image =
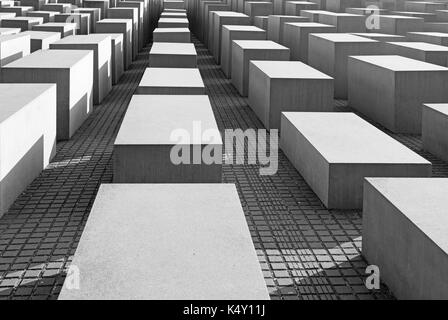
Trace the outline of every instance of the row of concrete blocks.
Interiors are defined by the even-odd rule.
[[[233,42],[235,53],[231,50],[232,62],[244,60],[244,52],[258,47],[259,52],[242,63],[249,67],[249,103],[262,122],[269,128],[270,120],[281,118],[281,148],[326,206],[330,208],[360,208],[364,202],[363,222],[364,226],[363,253],[370,263],[379,265],[385,281],[399,298],[448,298],[447,276],[448,252],[446,233],[439,226],[446,224],[446,206],[443,199],[448,179],[431,179],[431,166],[429,162],[354,114],[316,112],[282,112],[293,109],[304,111],[322,111],[322,101],[315,101],[325,91],[325,105],[331,109],[333,94],[333,79],[301,62],[289,61],[257,61],[253,60],[284,60],[279,53],[274,57],[264,53],[277,45],[267,40],[238,40]],[[383,44],[374,40],[403,41],[404,37],[380,34],[360,35],[371,41],[360,40],[359,35],[315,34],[315,51],[310,51],[309,57],[315,58],[317,67],[333,59],[333,68],[344,60],[348,69],[349,86],[356,95],[350,100],[366,106],[364,112],[372,111],[371,102],[378,98],[386,105],[374,113],[393,120],[397,119],[421,129],[422,123],[424,146],[435,145],[442,140],[448,141],[446,133],[448,126],[448,105],[435,104],[422,106],[425,101],[446,101],[446,48],[428,46],[424,43],[391,43],[383,47],[393,48],[406,57],[413,54],[413,58],[440,64],[440,66],[399,56],[348,56],[357,54],[350,40],[373,43],[378,47]],[[251,26],[217,25],[215,37],[222,31],[221,63],[228,52],[227,48],[233,40],[231,34],[252,39],[267,37],[264,32]],[[434,43],[442,42],[444,37],[434,33],[412,32],[407,35],[413,39],[430,39]],[[304,23],[286,23],[299,30],[311,26]],[[345,49],[336,52],[339,41],[346,43]],[[245,69],[240,65],[232,70],[232,81],[234,70]],[[312,27],[334,28],[321,24]],[[289,109],[284,106],[293,104],[298,107]],[[423,250],[427,250],[423,262],[421,256]],[[326,41],[332,42],[333,47],[324,45]],[[407,178],[366,178],[375,177],[403,177]],[[377,53],[371,45],[370,54]],[[327,49],[331,53],[321,56]],[[409,103],[414,111],[409,112]],[[287,48],[276,48],[285,52]]]
[[[171,54],[182,52],[186,46],[194,49],[193,44],[182,41],[175,43],[165,42],[174,36],[166,32],[158,35],[164,42],[154,42],[150,55],[150,65],[155,63],[159,66],[147,68],[129,105],[114,144],[114,184],[103,184],[100,188],[72,263],[77,267],[82,276],[79,290],[71,290],[64,286],[58,299],[270,299],[235,186],[230,184],[207,184],[207,182],[221,182],[221,166],[211,165],[196,162],[175,164],[171,156],[171,151],[179,142],[171,136],[177,129],[187,132],[193,140],[181,142],[188,153],[202,152],[204,148],[212,147],[221,159],[222,142],[205,88],[196,63],[178,68],[173,67],[171,60],[180,61]],[[112,287],[108,284],[128,273],[131,267],[132,273],[127,282],[119,281]],[[116,262],[105,279],[98,271],[109,267],[111,259]],[[202,133],[212,130],[216,133],[214,141],[204,140]],[[194,139],[195,121],[201,124],[199,139]],[[210,215],[208,205],[213,203],[221,203]],[[122,210],[128,214],[123,229]],[[111,231],[121,224],[119,233]],[[132,259],[132,265],[120,263]],[[188,155],[188,162],[195,157]],[[127,250],[116,250],[117,246]],[[172,290],[180,286],[185,289]]]
[[[2,158],[1,202],[0,215],[6,212],[15,199],[25,188],[46,166],[54,155],[54,150],[50,152],[48,148],[55,148],[56,141],[69,139],[87,118],[93,109],[93,105],[101,103],[132,62],[133,38],[132,19],[104,19],[96,22],[96,29],[98,33],[86,35],[74,35],[75,23],[50,23],[34,26],[35,30],[16,33],[14,29],[9,31],[13,34],[0,35],[0,82],[4,83],[0,91],[2,103],[7,104],[18,101],[12,106],[17,110],[29,110],[32,115],[35,109],[46,109],[37,116],[30,118],[24,116],[19,124],[14,118],[10,108],[2,109],[2,126],[13,122],[16,128],[10,132],[22,131],[24,143],[18,144],[21,148],[14,147],[18,135],[9,133],[4,137],[0,154]],[[53,97],[44,87],[45,94],[28,89],[33,82],[37,89],[42,88],[39,83],[55,83]],[[51,131],[40,132],[25,129],[39,127],[34,124],[30,125],[27,121],[31,119]],[[26,139],[34,139],[34,134],[40,134],[43,138],[30,145]],[[19,92],[23,95],[18,98]],[[48,105],[49,110],[44,108]]]

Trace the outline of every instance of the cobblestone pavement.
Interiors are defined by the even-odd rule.
[[[96,107],[93,114],[70,141],[58,143],[56,156],[50,165],[27,189],[17,200],[8,213],[0,219],[0,299],[56,299],[65,278],[65,271],[69,266],[100,183],[112,182],[112,144],[129,101],[146,66],[148,48],[146,48],[101,106]],[[360,254],[362,220],[360,211],[344,211],[326,210],[317,197],[283,154],[279,151],[278,172],[273,176],[260,176],[258,164],[224,164],[223,169],[223,182],[235,183],[237,187],[267,285],[272,299],[393,299],[385,286],[373,291],[367,290],[364,284],[366,263]],[[247,104],[247,99],[241,97],[222,73],[204,46],[196,42],[199,66],[209,95],[220,130],[236,128],[264,128]],[[391,135],[429,160],[434,163],[434,176],[448,176],[448,165],[422,151],[419,136],[401,135]],[[341,101],[336,101],[337,111],[352,111]],[[255,153],[248,151],[245,159],[254,159]],[[236,141],[241,145],[249,146],[243,141]]]

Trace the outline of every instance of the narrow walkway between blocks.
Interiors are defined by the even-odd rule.
[[[150,48],[146,48],[103,103],[95,108],[94,112],[71,140],[58,144],[56,156],[49,167],[37,178],[17,200],[7,214],[0,219],[0,299],[56,299],[63,283],[66,271],[76,248],[100,183],[112,182],[112,165],[111,158],[114,139],[131,97],[147,65],[147,54]],[[393,298],[385,287],[371,292],[364,286],[366,263],[360,254],[362,220],[360,211],[342,211],[326,210],[302,178],[283,154],[279,152],[278,173],[270,176],[259,175],[259,164],[224,164],[223,169],[223,181],[236,184],[268,288],[273,299],[388,299]],[[247,99],[241,97],[225,77],[204,46],[195,40],[199,65],[215,115],[220,130],[235,129],[264,128],[248,106]],[[434,176],[448,176],[448,165],[426,153],[421,153],[421,142],[419,136],[391,135],[435,164]],[[352,111],[339,100],[337,106],[339,111]],[[255,158],[255,154],[247,153],[246,160]],[[248,145],[243,141],[236,141],[240,144]]]

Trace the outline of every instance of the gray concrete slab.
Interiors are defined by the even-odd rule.
[[[253,20],[253,25],[257,27],[262,29],[267,30],[268,26],[268,16],[255,16]]]
[[[22,32],[23,31],[31,30],[33,26],[38,25],[43,23],[43,18],[39,17],[13,17],[15,18],[6,19],[2,19],[0,22],[1,27],[8,28],[20,28]]]
[[[40,10],[45,11],[52,11],[62,13],[70,13],[72,8],[72,6],[71,4],[63,3],[46,3],[48,4],[43,5]]]
[[[300,22],[308,22],[310,18],[298,16],[278,15],[269,15],[268,20],[267,39],[276,42],[280,44],[285,45],[284,40],[284,35],[285,23]]]
[[[424,31],[424,19],[422,18],[405,16],[395,15],[379,15],[379,28],[378,32],[382,33],[402,35],[406,35],[407,32],[413,32]]]
[[[30,37],[19,33],[18,34],[6,35],[0,35],[0,67],[2,67],[9,63],[19,59],[25,56],[30,54]]]
[[[0,148],[0,217],[6,212],[14,201],[50,162],[56,152],[56,85],[52,84],[0,84],[0,138],[2,142]]]
[[[132,24],[133,46],[133,58],[135,59],[138,53],[143,47],[144,40],[143,37],[143,30],[141,29],[142,25],[139,15],[139,10],[136,8],[121,7],[117,8],[110,8],[108,11],[108,19],[132,19]]]
[[[74,13],[78,13],[89,14],[90,16],[90,20],[89,18],[90,24],[90,31],[91,33],[95,32],[95,28],[96,22],[100,20],[100,9],[98,8],[75,8],[77,9],[72,9],[72,12]]]
[[[109,0],[83,0],[83,4],[84,8],[96,8],[100,9],[100,15],[101,19],[109,18],[107,16],[107,14],[110,4]]]
[[[284,39],[283,44],[291,50],[291,59],[302,61],[306,63],[308,62],[309,34],[313,33],[329,33],[336,32],[336,27],[332,25],[328,25],[314,22],[301,22],[297,23],[286,23],[284,26]]]
[[[268,130],[275,129],[280,129],[281,113],[288,111],[312,111],[316,112],[321,111],[326,112],[333,111],[334,107],[333,94],[334,90],[333,79],[319,71],[299,61],[260,61],[252,60],[249,64],[249,76],[248,95],[249,105],[263,124]]]
[[[34,31],[28,31],[21,33],[24,35],[29,35],[30,37],[30,48],[31,52],[34,52],[38,50],[45,50],[49,49],[49,45],[52,43],[57,41],[61,39],[61,36],[59,32],[54,32]]]
[[[351,209],[362,208],[363,200],[363,183],[364,177],[426,177],[431,176],[431,163],[426,160],[391,137],[353,113],[336,112],[332,113],[314,112],[283,112],[282,117],[280,145],[285,154],[327,208],[342,209]]]
[[[62,289],[59,299],[132,299],[167,300],[177,299],[208,300],[248,299],[267,300],[269,296],[236,189],[233,184],[102,184],[100,188],[73,260],[73,264],[78,267],[82,276],[79,290]],[[209,210],[212,203],[220,203],[214,210]],[[128,203],[134,203],[133,209],[129,208]],[[126,211],[127,219],[123,220],[123,215]],[[124,277],[127,281],[118,281]]]
[[[297,16],[301,16],[300,15],[301,10],[316,10],[320,9],[318,4],[313,2],[305,1],[286,1],[285,4],[285,15]]]
[[[381,273],[381,278],[398,299],[448,299],[448,260],[447,231],[448,219],[446,201],[446,191],[448,187],[448,178],[367,178],[364,185],[363,235],[362,248],[362,253],[369,263],[378,266]]]
[[[268,1],[246,1],[245,4],[244,9],[244,13],[250,17],[250,23],[253,24],[255,15],[256,16],[267,16],[273,14],[273,6],[272,2]]]
[[[282,61],[290,59],[290,51],[289,49],[270,40],[234,40],[232,44],[232,60],[231,64],[232,70],[231,75],[232,83],[242,96],[247,96],[249,79],[249,60],[280,60]]]
[[[319,23],[319,14],[321,13],[325,13],[328,11],[322,10],[301,10],[300,12],[300,16],[306,17],[309,18],[309,21]]]
[[[176,28],[188,28],[189,26],[188,19],[182,18],[160,18],[158,21],[158,27],[161,28],[167,28],[171,27]]]
[[[54,16],[59,12],[53,11],[29,11],[31,12],[27,12],[27,16],[30,17],[42,17],[43,19],[43,23],[54,22]]]
[[[0,75],[1,82],[8,83],[57,83],[57,136],[58,140],[64,140],[69,139],[89,115],[92,110],[93,70],[93,52],[84,50],[46,50],[42,51],[37,51],[20,59],[3,66]]]
[[[422,143],[423,149],[428,151],[443,160],[448,161],[448,111],[448,105],[444,103],[439,104],[423,104],[422,115]]]
[[[221,182],[221,162],[212,161],[206,156],[212,152],[221,160],[222,154],[222,140],[213,113],[208,96],[204,95],[134,95],[129,105],[114,144],[114,182],[121,183],[198,183]]]
[[[21,29],[19,28],[0,28],[0,35],[12,35],[17,34],[21,32]]]
[[[187,28],[156,28],[153,32],[153,41],[156,42],[169,42],[174,43],[172,42],[190,43],[191,41],[191,37],[190,30]]]
[[[366,32],[366,23],[365,25],[366,17],[363,15],[358,15],[346,13],[324,12],[319,12],[319,22],[324,24],[333,25],[337,28],[337,33],[352,32]]]
[[[93,98],[94,104],[100,104],[112,89],[111,42],[110,36],[106,34],[91,34],[89,35],[85,35],[69,36],[50,44],[50,49],[67,50],[82,50],[93,51],[94,55],[93,72]]]
[[[188,95],[205,95],[205,86],[198,68],[146,68],[144,73],[136,90],[136,94],[156,94],[167,95],[171,94]]]
[[[236,25],[224,25],[222,28],[221,60],[221,68],[227,78],[231,78],[232,62],[232,40],[266,40],[267,35],[266,31],[260,28],[254,26]]]
[[[423,103],[442,103],[448,101],[448,68],[396,55],[382,55],[378,56],[350,56],[348,64],[348,100],[350,106],[393,132],[419,134],[421,133],[421,116]]]
[[[378,33],[371,32],[369,33],[352,33],[355,35],[360,36],[374,40],[384,42],[393,42],[406,41],[406,37],[401,35]]]
[[[86,35],[90,33],[91,33],[90,28],[90,14],[80,13],[59,13],[54,16],[54,21],[57,22],[66,22],[75,23],[76,25],[76,34],[82,35]]]
[[[334,78],[335,80],[335,98],[347,99],[347,58],[352,55],[373,54],[383,54],[384,48],[380,42],[351,34],[329,33],[321,33],[317,34],[309,34],[308,64],[313,67]]]
[[[386,42],[389,53],[406,57],[426,62],[443,66],[448,67],[448,47],[443,46],[424,42]]]
[[[408,32],[406,36],[406,38],[409,40],[407,41],[425,42],[439,45],[448,46],[448,33],[434,32]]]
[[[162,67],[166,68],[170,67],[179,68],[197,68],[197,56],[194,44],[190,43],[180,43],[158,42],[153,43],[153,44],[149,54],[149,67]]]
[[[76,23],[72,23],[52,22],[48,22],[50,23],[45,23],[38,25],[33,26],[32,29],[34,31],[58,32],[61,34],[61,38],[63,38],[69,36],[75,35],[77,26]]]

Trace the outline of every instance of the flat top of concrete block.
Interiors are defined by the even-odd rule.
[[[184,18],[161,18],[157,21],[159,22],[172,23],[188,23],[188,19]]]
[[[379,15],[380,20],[383,19],[394,19],[411,20],[419,20],[423,21],[424,19],[422,18],[409,16],[399,15]]]
[[[441,5],[440,1],[439,3],[435,2],[427,1],[407,1],[405,2],[409,2],[413,4],[417,4],[430,5]]]
[[[188,28],[182,27],[184,28],[155,28],[153,32],[156,33],[190,33],[190,31]]]
[[[400,35],[391,34],[379,33],[353,33],[351,34],[364,37],[368,37],[381,38],[381,37],[388,38],[395,38],[399,39],[400,38],[404,38],[404,36]]]
[[[222,25],[223,29],[226,29],[230,31],[244,31],[261,32],[266,32],[265,30],[254,26],[244,25]]]
[[[271,40],[233,40],[233,44],[234,43],[244,49],[289,49]]]
[[[22,16],[18,16],[20,17],[15,17],[4,19],[1,20],[4,21],[21,21],[38,22],[42,22],[43,20],[44,19],[40,17],[36,17],[28,16],[30,17]]]
[[[52,44],[55,44],[53,45],[64,44],[96,44],[105,41],[110,41],[110,36],[107,34],[103,34],[91,33],[93,34],[83,35],[76,35],[68,36],[59,40]]]
[[[308,10],[300,10],[301,15],[303,13],[311,13],[313,14],[326,13],[330,11],[320,10],[312,10],[306,9]]]
[[[394,11],[390,13],[401,15],[412,15],[429,16],[434,16],[437,14],[433,13],[421,12],[403,11]]]
[[[322,15],[332,16],[341,17],[365,17],[362,15],[347,13],[332,12],[328,11],[319,11],[319,14]]]
[[[204,87],[204,85],[199,69],[195,68],[146,68],[140,82],[139,87]]]
[[[327,28],[336,28],[335,26],[331,25],[314,22],[288,22],[285,24],[291,25],[302,28],[314,28],[318,27]]]
[[[45,6],[56,7],[62,7],[66,8],[67,7],[71,7],[72,5],[68,3],[47,3],[43,5],[43,8],[45,8]],[[93,0],[88,0],[90,1],[95,1]],[[86,1],[87,1],[87,0],[83,0]]]
[[[93,55],[91,50],[55,50],[39,50],[29,55],[25,56],[20,59],[14,61],[2,67],[3,68],[69,68],[77,64],[81,60],[90,55]]]
[[[317,3],[306,1],[285,1],[287,2],[295,4],[315,4]]]
[[[21,33],[21,29],[19,28],[6,28],[0,27],[0,35],[15,34],[19,33],[20,31]]]
[[[283,114],[329,163],[341,163],[352,164],[356,163],[375,164],[388,163],[411,164],[431,164],[429,162],[402,144],[353,113],[335,112],[284,112]]]
[[[270,299],[250,234],[235,186],[231,184],[101,184],[72,263],[80,269],[80,290],[68,290],[63,286],[59,299],[146,299],[153,300],[190,299],[194,300],[213,299]]]
[[[448,68],[441,66],[397,55],[373,55],[369,56],[350,56],[349,59],[355,59],[393,71],[448,71]]]
[[[162,16],[166,15],[173,16],[186,17],[186,13],[182,12],[162,12],[161,15]]]
[[[76,23],[55,22],[54,22],[47,22],[49,23],[44,23],[40,25],[34,26],[35,27],[55,27],[67,29],[76,29]]]
[[[24,31],[26,32],[22,32],[22,34],[27,35],[29,35],[31,39],[39,39],[41,40],[51,38],[55,38],[60,39],[60,33],[58,32],[37,31],[36,31]]]
[[[259,19],[263,20],[264,19],[268,19],[268,16],[255,16],[254,19]]]
[[[222,17],[248,17],[247,15],[239,12],[227,11],[211,11],[216,15]]]
[[[436,32],[408,32],[408,34],[412,34],[423,35],[431,37],[437,37],[444,38],[448,37],[448,33]]]
[[[179,131],[188,132],[190,136],[184,138],[189,140],[186,144],[222,144],[220,136],[213,135],[212,139],[203,136],[201,131],[197,134],[193,135],[195,123],[200,123],[200,127],[199,131],[212,130],[218,130],[216,122],[209,99],[207,95],[134,95],[131,100],[115,142],[115,145],[173,145],[179,142],[179,137],[174,134]]]
[[[351,42],[349,43],[366,42],[378,42],[378,41],[371,39],[363,37],[348,33],[316,33],[310,35],[316,37],[320,38],[325,39],[332,42],[344,43]]]
[[[182,43],[160,42],[155,42],[152,46],[150,52],[150,54],[159,54],[186,55],[196,55],[196,51],[193,43]]]
[[[448,47],[429,43],[423,42],[387,42],[387,43],[399,46],[405,47],[422,51],[433,52],[448,52]]]
[[[72,9],[72,12],[98,12],[102,9],[99,8],[75,8],[77,9]]]
[[[109,0],[82,0],[85,2],[109,2]]]
[[[17,39],[27,36],[22,33],[17,33],[19,34],[10,34],[0,35],[0,42],[5,42]]]
[[[12,12],[0,12],[0,17],[4,18],[7,17],[15,17],[16,15],[16,13]]]
[[[52,16],[53,14],[53,16],[59,13],[55,11],[32,11],[26,14],[43,14]]]
[[[424,104],[424,107],[437,111],[442,114],[448,116],[448,104],[446,103],[441,103],[437,104]]]
[[[270,78],[289,79],[333,79],[333,78],[321,72],[302,62],[298,61],[264,61],[266,60],[259,61],[255,60],[251,60],[251,64],[252,63]]]
[[[102,20],[95,22],[98,24],[111,24],[109,23],[116,24],[127,24],[132,25],[132,19],[102,19]]]
[[[448,253],[448,234],[447,230],[448,222],[448,209],[447,202],[448,178],[366,178],[367,182],[373,186],[379,192],[395,207],[404,215],[429,238],[444,251]]]
[[[38,83],[28,84],[2,83],[0,86],[0,123],[1,123],[34,100],[43,93],[52,88],[56,86],[56,84],[36,84]]]

